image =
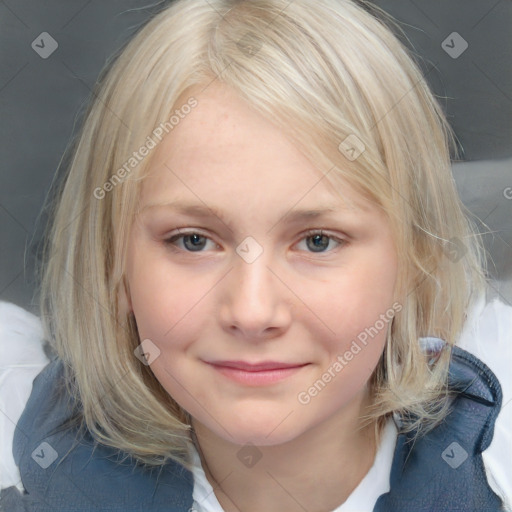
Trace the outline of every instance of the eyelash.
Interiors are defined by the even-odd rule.
[[[312,229],[303,234],[299,240],[302,241],[314,236],[326,236],[330,241],[334,241],[338,244],[337,248],[326,251],[307,251],[311,254],[325,254],[330,253],[348,244],[347,240],[325,233],[322,229]],[[165,245],[169,246],[174,250],[189,253],[189,254],[206,252],[202,250],[196,251],[191,251],[179,248],[175,245],[175,242],[187,236],[194,235],[199,235],[214,243],[208,236],[204,235],[198,230],[191,230],[187,231],[179,231],[179,234],[172,235],[164,240]]]

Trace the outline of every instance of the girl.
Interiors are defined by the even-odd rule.
[[[57,355],[38,377],[14,436],[14,457],[20,472],[24,493],[9,492],[11,510],[298,511],[502,510],[508,500],[503,459],[483,460],[484,450],[503,451],[505,438],[496,425],[504,399],[499,379],[481,360],[457,346],[470,335],[469,313],[481,310],[485,282],[480,244],[463,212],[451,178],[449,152],[452,136],[442,113],[415,65],[376,11],[367,4],[343,0],[210,0],[178,0],[152,19],[125,48],[105,75],[88,114],[56,207],[43,277],[42,320]]]

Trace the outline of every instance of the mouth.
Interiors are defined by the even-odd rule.
[[[268,385],[278,382],[290,377],[298,372],[304,367],[309,365],[309,363],[290,363],[271,361],[266,361],[255,363],[251,363],[243,361],[212,361],[206,363],[220,374],[234,381],[242,384],[255,386]]]

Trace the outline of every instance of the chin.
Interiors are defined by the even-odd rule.
[[[278,433],[277,432],[273,433],[268,429],[262,430],[253,429],[249,431],[245,429],[234,432],[231,432],[232,436],[225,436],[227,441],[241,446],[249,444],[262,447],[267,446],[275,446],[282,445],[297,438],[303,432],[296,433],[285,431]]]
[[[234,418],[226,424],[229,434],[217,425],[212,430],[226,441],[239,445],[252,444],[258,446],[277,446],[292,441],[304,433],[306,426],[304,422],[297,422],[294,413],[290,410],[291,414],[264,414],[257,412],[250,414],[243,418]],[[209,425],[210,430],[214,425]]]

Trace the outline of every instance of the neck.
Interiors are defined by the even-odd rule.
[[[204,470],[220,504],[226,512],[275,512],[285,510],[289,512],[301,512],[305,511],[328,512],[341,505],[354,490],[372,466],[376,454],[375,425],[371,424],[363,428],[358,418],[347,419],[347,415],[339,413],[292,440],[283,444],[270,446],[248,446],[244,448],[217,436],[197,422],[193,422],[199,452]]]

